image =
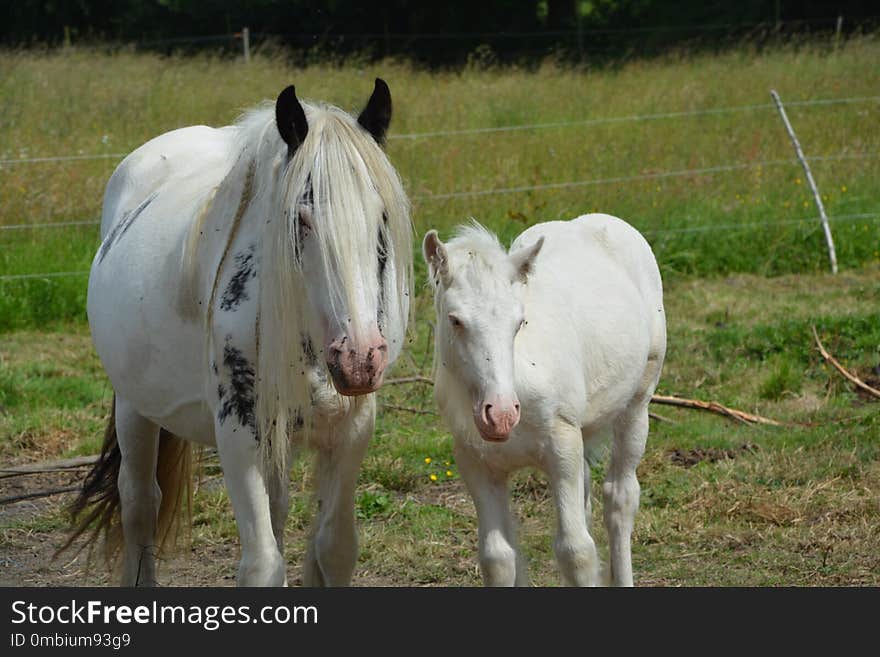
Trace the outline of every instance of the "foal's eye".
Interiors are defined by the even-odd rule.
[[[463,323],[458,316],[452,313],[448,314],[448,318],[452,326],[456,329],[463,329]]]

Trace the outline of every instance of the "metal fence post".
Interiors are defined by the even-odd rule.
[[[838,270],[835,248],[827,216],[821,198],[807,162],[797,138],[789,121],[779,96],[775,90],[771,90],[770,93],[778,109],[784,124],[794,146],[796,154],[803,168],[819,212],[826,241],[832,273],[836,274]]]

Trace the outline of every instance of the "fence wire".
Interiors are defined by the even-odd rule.
[[[642,234],[647,236],[696,232],[727,231],[750,228],[754,228],[815,223],[817,228],[819,227],[819,216],[806,218],[787,220],[723,224],[714,224],[690,227],[666,229],[649,229],[641,230]],[[0,275],[0,282],[5,281],[37,279],[47,279],[59,277],[82,276],[90,274],[88,270],[81,271],[37,273],[6,275]],[[880,219],[880,214],[870,213],[859,213],[829,217],[829,222],[842,222],[863,220],[868,221],[875,221]]]
[[[758,168],[799,164],[796,158],[767,160],[709,167],[657,172],[627,176],[612,177],[573,181],[556,182],[522,186],[412,195],[411,201],[434,201],[508,194],[522,192],[561,189],[669,178],[707,175]],[[0,231],[70,227],[100,224],[100,220],[81,220],[77,221],[13,224],[0,226]],[[813,156],[806,159],[812,162],[835,161],[858,159],[868,159],[880,157],[880,151],[870,153],[845,153],[821,156]]]
[[[403,140],[414,141],[439,137],[474,135],[583,126],[675,119],[775,109],[775,104],[767,103],[678,112],[668,112],[577,120],[526,124],[433,131],[389,135],[388,140]],[[10,165],[108,159],[123,159],[128,153],[87,154],[0,159],[0,165]],[[867,103],[880,103],[880,96],[853,97],[820,99],[812,99],[800,101],[786,101],[786,107],[804,107]]]

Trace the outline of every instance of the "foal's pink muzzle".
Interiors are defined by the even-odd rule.
[[[362,345],[356,345],[347,335],[336,339],[326,346],[327,364],[335,388],[341,395],[354,396],[375,392],[382,384],[385,369],[388,363],[388,346],[386,341],[380,334],[376,333]]]
[[[480,403],[476,405],[474,415],[475,423],[480,434],[485,440],[493,442],[502,442],[507,440],[511,432],[520,420],[520,405],[516,395],[504,396],[495,394],[486,398]]]

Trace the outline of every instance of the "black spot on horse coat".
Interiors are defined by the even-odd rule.
[[[220,400],[220,408],[218,414],[218,422],[223,425],[230,415],[234,415],[240,425],[250,427],[258,441],[254,405],[255,401],[254,392],[255,371],[253,367],[240,350],[230,344],[228,337],[223,356],[223,365],[229,378],[228,387],[222,383],[218,385],[218,396]]]
[[[249,299],[247,291],[247,282],[256,276],[254,257],[255,246],[251,245],[246,251],[235,254],[234,259],[235,271],[226,288],[221,298],[220,308],[224,311],[233,311],[245,300]]]

